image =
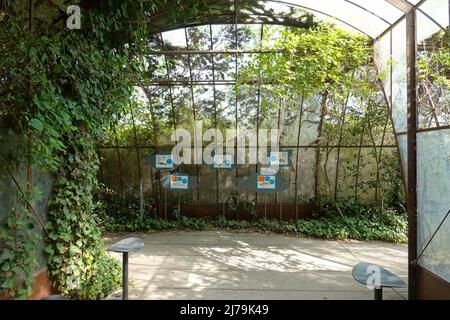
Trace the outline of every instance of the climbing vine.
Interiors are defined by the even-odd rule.
[[[33,214],[28,206],[23,210],[19,210],[19,203],[17,203],[17,207],[12,210],[6,217],[4,225],[0,226],[0,240],[4,240],[4,245],[0,259],[0,271],[5,273],[4,279],[1,283],[1,288],[9,290],[9,296],[19,299],[24,299],[32,294],[31,289],[34,282],[33,271],[36,267],[38,263],[35,254],[38,242],[40,238],[38,233],[35,231],[36,226],[33,220]],[[28,197],[26,201],[33,204],[39,195],[39,191],[35,189],[32,193],[34,199]]]
[[[120,268],[117,262],[108,256],[103,245],[95,216],[92,194],[97,185],[96,178],[99,160],[94,147],[103,136],[103,128],[118,119],[130,96],[135,68],[133,55],[145,32],[145,25],[139,23],[141,9],[147,7],[154,8],[155,1],[104,1],[101,8],[83,11],[83,28],[79,30],[70,30],[65,27],[66,13],[52,2],[43,3],[31,1],[32,9],[20,1],[5,1],[0,8],[0,97],[0,120],[2,125],[14,129],[18,135],[31,137],[29,148],[26,152],[25,164],[37,165],[54,176],[54,185],[51,198],[48,204],[49,211],[45,229],[47,233],[45,249],[50,279],[56,291],[71,297],[82,299],[96,299],[104,297],[117,287],[120,282]],[[27,297],[31,294],[32,273],[35,262],[31,253],[35,248],[35,225],[29,221],[30,215],[28,209],[18,208],[19,212],[11,213],[1,229],[1,238],[6,240],[7,251],[3,251],[0,261],[5,280],[2,285],[14,297]],[[30,12],[39,12],[39,25],[28,18]],[[24,164],[18,158],[7,161]],[[134,25],[122,22],[134,19]],[[70,3],[61,3],[63,8]]]

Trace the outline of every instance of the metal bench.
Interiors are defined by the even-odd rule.
[[[123,289],[122,294],[122,300],[128,300],[128,256],[129,252],[134,252],[140,250],[144,247],[144,243],[140,238],[131,237],[119,241],[115,243],[108,247],[108,251],[115,252],[119,252],[123,254],[123,274],[122,285]]]
[[[374,300],[382,300],[382,291],[384,287],[391,288],[406,288],[406,283],[397,276],[386,269],[371,263],[363,262],[358,264],[353,268],[352,273],[353,278],[360,283],[366,285],[370,286],[374,288]]]

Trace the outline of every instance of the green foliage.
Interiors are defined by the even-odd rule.
[[[297,232],[307,236],[330,239],[345,239],[368,240],[380,240],[392,242],[407,242],[407,225],[406,216],[400,216],[387,211],[383,217],[376,216],[350,216],[338,217],[336,216],[311,220],[299,220],[295,225]]]
[[[79,299],[91,299],[102,298],[114,290],[120,283],[120,268],[117,262],[108,256],[101,240],[101,234],[96,224],[95,217],[92,213],[95,206],[93,201],[92,192],[96,184],[96,175],[98,167],[98,159],[92,141],[83,141],[86,137],[79,135],[73,137],[73,141],[81,141],[85,143],[79,146],[78,153],[71,155],[66,159],[65,164],[60,170],[60,175],[56,178],[55,187],[56,192],[49,203],[48,223],[46,227],[49,232],[47,239],[47,245],[45,249],[49,268],[49,274],[54,281],[55,288],[64,295]]]
[[[283,30],[275,43],[263,42],[263,46],[281,52],[277,54],[254,55],[252,60],[242,73],[242,81],[259,81],[261,79],[270,84],[270,90],[286,98],[292,98],[294,94],[301,92],[307,96],[313,95],[320,91],[327,91],[331,92],[341,90],[346,87],[353,88],[358,85],[353,79],[352,71],[369,64],[371,58],[372,50],[368,37],[352,35],[338,28],[324,24],[318,24],[310,28],[287,28]],[[266,31],[266,37],[270,39],[271,28]]]
[[[0,54],[2,58],[0,62],[0,124],[15,129],[17,134],[34,137],[32,147],[27,153],[28,164],[35,165],[54,174],[56,180],[50,201],[47,227],[48,233],[46,251],[49,272],[54,287],[63,294],[74,298],[95,299],[104,297],[120,284],[120,265],[107,255],[100,237],[100,231],[92,214],[95,206],[91,195],[95,188],[98,163],[95,146],[103,136],[103,128],[116,120],[128,102],[136,69],[133,57],[145,33],[145,25],[122,25],[123,20],[141,20],[145,14],[142,6],[152,9],[155,1],[137,1],[104,1],[100,10],[87,10],[83,12],[83,25],[90,27],[72,31],[66,28],[59,9],[52,3],[46,4],[34,2],[35,12],[39,12],[39,24],[22,18],[28,16],[28,8],[24,1],[9,1],[0,7]],[[24,258],[34,247],[34,239],[30,236],[37,231],[27,221],[27,212],[17,215],[17,219],[9,217],[1,236],[7,239],[7,249],[2,256],[2,267],[9,272],[3,287],[8,287],[15,296],[26,297],[30,292],[30,279],[33,263],[31,256]],[[16,285],[13,280],[19,276],[19,267],[25,275],[25,281]]]
[[[237,217],[238,210],[242,210],[248,214],[253,218],[251,219],[256,219],[256,203],[253,201],[248,200],[244,197],[243,197],[236,191],[237,192],[233,192],[227,202],[228,207],[232,213],[234,217]]]
[[[22,211],[12,210],[6,217],[6,221],[0,228],[0,240],[4,240],[4,246],[0,255],[0,289],[7,289],[10,297],[18,299],[26,299],[32,292],[32,286],[35,282],[33,275],[33,271],[37,266],[36,252],[37,244],[40,238],[39,233],[34,229],[36,228],[32,213],[27,208]],[[33,193],[34,198],[40,193],[35,189]],[[30,203],[35,202],[30,197]]]
[[[348,201],[346,205],[339,202],[341,209],[345,214],[342,218],[339,214],[333,201],[323,199],[315,203],[315,212],[312,219],[292,221],[279,221],[275,219],[268,219],[262,218],[251,221],[227,219],[222,215],[210,219],[190,218],[181,215],[179,220],[166,220],[158,218],[151,218],[147,216],[142,219],[132,213],[124,216],[105,219],[102,225],[105,231],[114,232],[135,232],[139,231],[152,232],[174,230],[188,230],[201,231],[209,229],[217,229],[244,232],[254,231],[259,232],[269,232],[318,238],[333,239],[378,240],[403,243],[407,241],[407,220],[405,212],[387,208],[381,216],[380,207],[372,205],[364,205],[354,200]]]

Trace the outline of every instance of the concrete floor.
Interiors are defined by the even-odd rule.
[[[407,282],[407,246],[382,242],[332,241],[293,237],[274,234],[244,233],[233,233],[222,231],[207,231],[203,232],[166,232],[149,234],[141,233],[118,233],[109,235],[104,239],[106,244],[128,237],[134,236],[143,239],[145,243],[144,249],[129,256],[129,299],[212,299],[216,300],[241,299],[373,299],[373,293],[367,287],[356,282],[351,275],[352,267],[359,262],[364,261],[378,264],[395,273]],[[407,299],[407,289],[384,289],[384,299]],[[120,298],[120,291],[110,295],[110,299]],[[120,261],[121,254],[109,253]]]

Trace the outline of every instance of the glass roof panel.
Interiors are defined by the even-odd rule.
[[[420,6],[421,11],[422,10],[432,18],[443,27],[447,27],[449,24],[449,1],[447,0],[428,0]]]
[[[235,79],[235,66],[236,60],[234,55],[230,54],[217,54],[215,55],[214,56],[214,62],[215,72],[214,76],[216,81],[227,80],[231,80]]]
[[[149,63],[148,65],[152,68],[149,68],[149,74],[150,78],[154,78],[159,79],[167,78],[167,71],[165,57],[162,55],[159,55],[155,56],[150,56],[148,57]]]
[[[187,34],[188,42],[187,44],[190,50],[209,50],[211,45],[210,42],[210,26],[208,25],[201,25],[203,26],[192,27],[188,27],[186,30]]]
[[[179,55],[175,56],[167,56],[166,59],[170,78],[176,80],[185,80],[189,79],[189,64],[188,57],[185,55]]]
[[[325,1],[309,0],[286,0],[282,2],[304,7],[323,14],[327,14],[343,21],[358,29],[362,32],[374,38],[391,25],[367,11],[351,3],[344,0]],[[385,1],[386,6],[388,5]]]
[[[243,24],[248,23],[253,24],[257,23],[289,25],[307,27],[311,25],[313,16],[325,15],[329,17],[335,17],[340,23],[348,25],[373,38],[377,37],[392,24],[400,19],[404,14],[405,6],[419,4],[421,0],[412,0],[408,1],[398,0],[400,5],[396,5],[390,0],[238,0],[236,8],[239,12],[235,15],[234,0],[206,0],[201,2],[201,7],[198,14],[184,16],[183,21],[171,22],[170,16],[173,3],[168,4],[168,10],[159,12],[151,16],[153,33],[185,26],[208,25],[223,25],[232,24],[236,22]],[[175,39],[182,39],[174,36],[174,33],[169,32],[164,34],[165,41],[176,47],[185,47],[185,42],[177,43]],[[426,1],[443,4],[446,0]],[[444,20],[443,14],[447,10],[437,10]],[[203,28],[194,27],[198,30],[209,32]],[[428,6],[432,9],[430,4],[425,4],[424,7]],[[195,46],[195,41],[191,44]]]
[[[192,77],[195,80],[208,80],[212,79],[212,59],[210,55],[208,55],[192,54],[190,58],[191,63]]]
[[[396,21],[402,16],[403,16],[403,12],[399,9],[394,6],[383,0],[348,0],[348,2],[364,8],[369,11],[378,16],[386,20],[390,23],[394,23]]]
[[[406,1],[414,5],[420,2],[422,0],[408,0]]]
[[[212,50],[229,50],[235,48],[235,25],[231,24],[227,25],[211,25],[212,33]]]
[[[238,27],[238,48],[241,49],[251,50],[260,48],[261,36],[261,24],[239,24]]]
[[[165,32],[162,32],[161,35],[166,49],[173,50],[181,49],[182,50],[187,48],[186,46],[186,42],[185,31],[183,27],[182,29],[178,29]]]
[[[356,34],[361,34],[361,31],[341,21],[327,15],[316,12],[314,12],[314,16],[321,21],[331,23],[344,30],[350,33]]]
[[[424,41],[440,30],[440,27],[438,26],[423,14],[419,11],[417,11],[417,43],[420,45],[426,45]]]
[[[286,26],[276,25],[265,25],[264,27],[263,40],[263,47],[272,47],[275,43],[280,37],[283,31],[285,30]]]

